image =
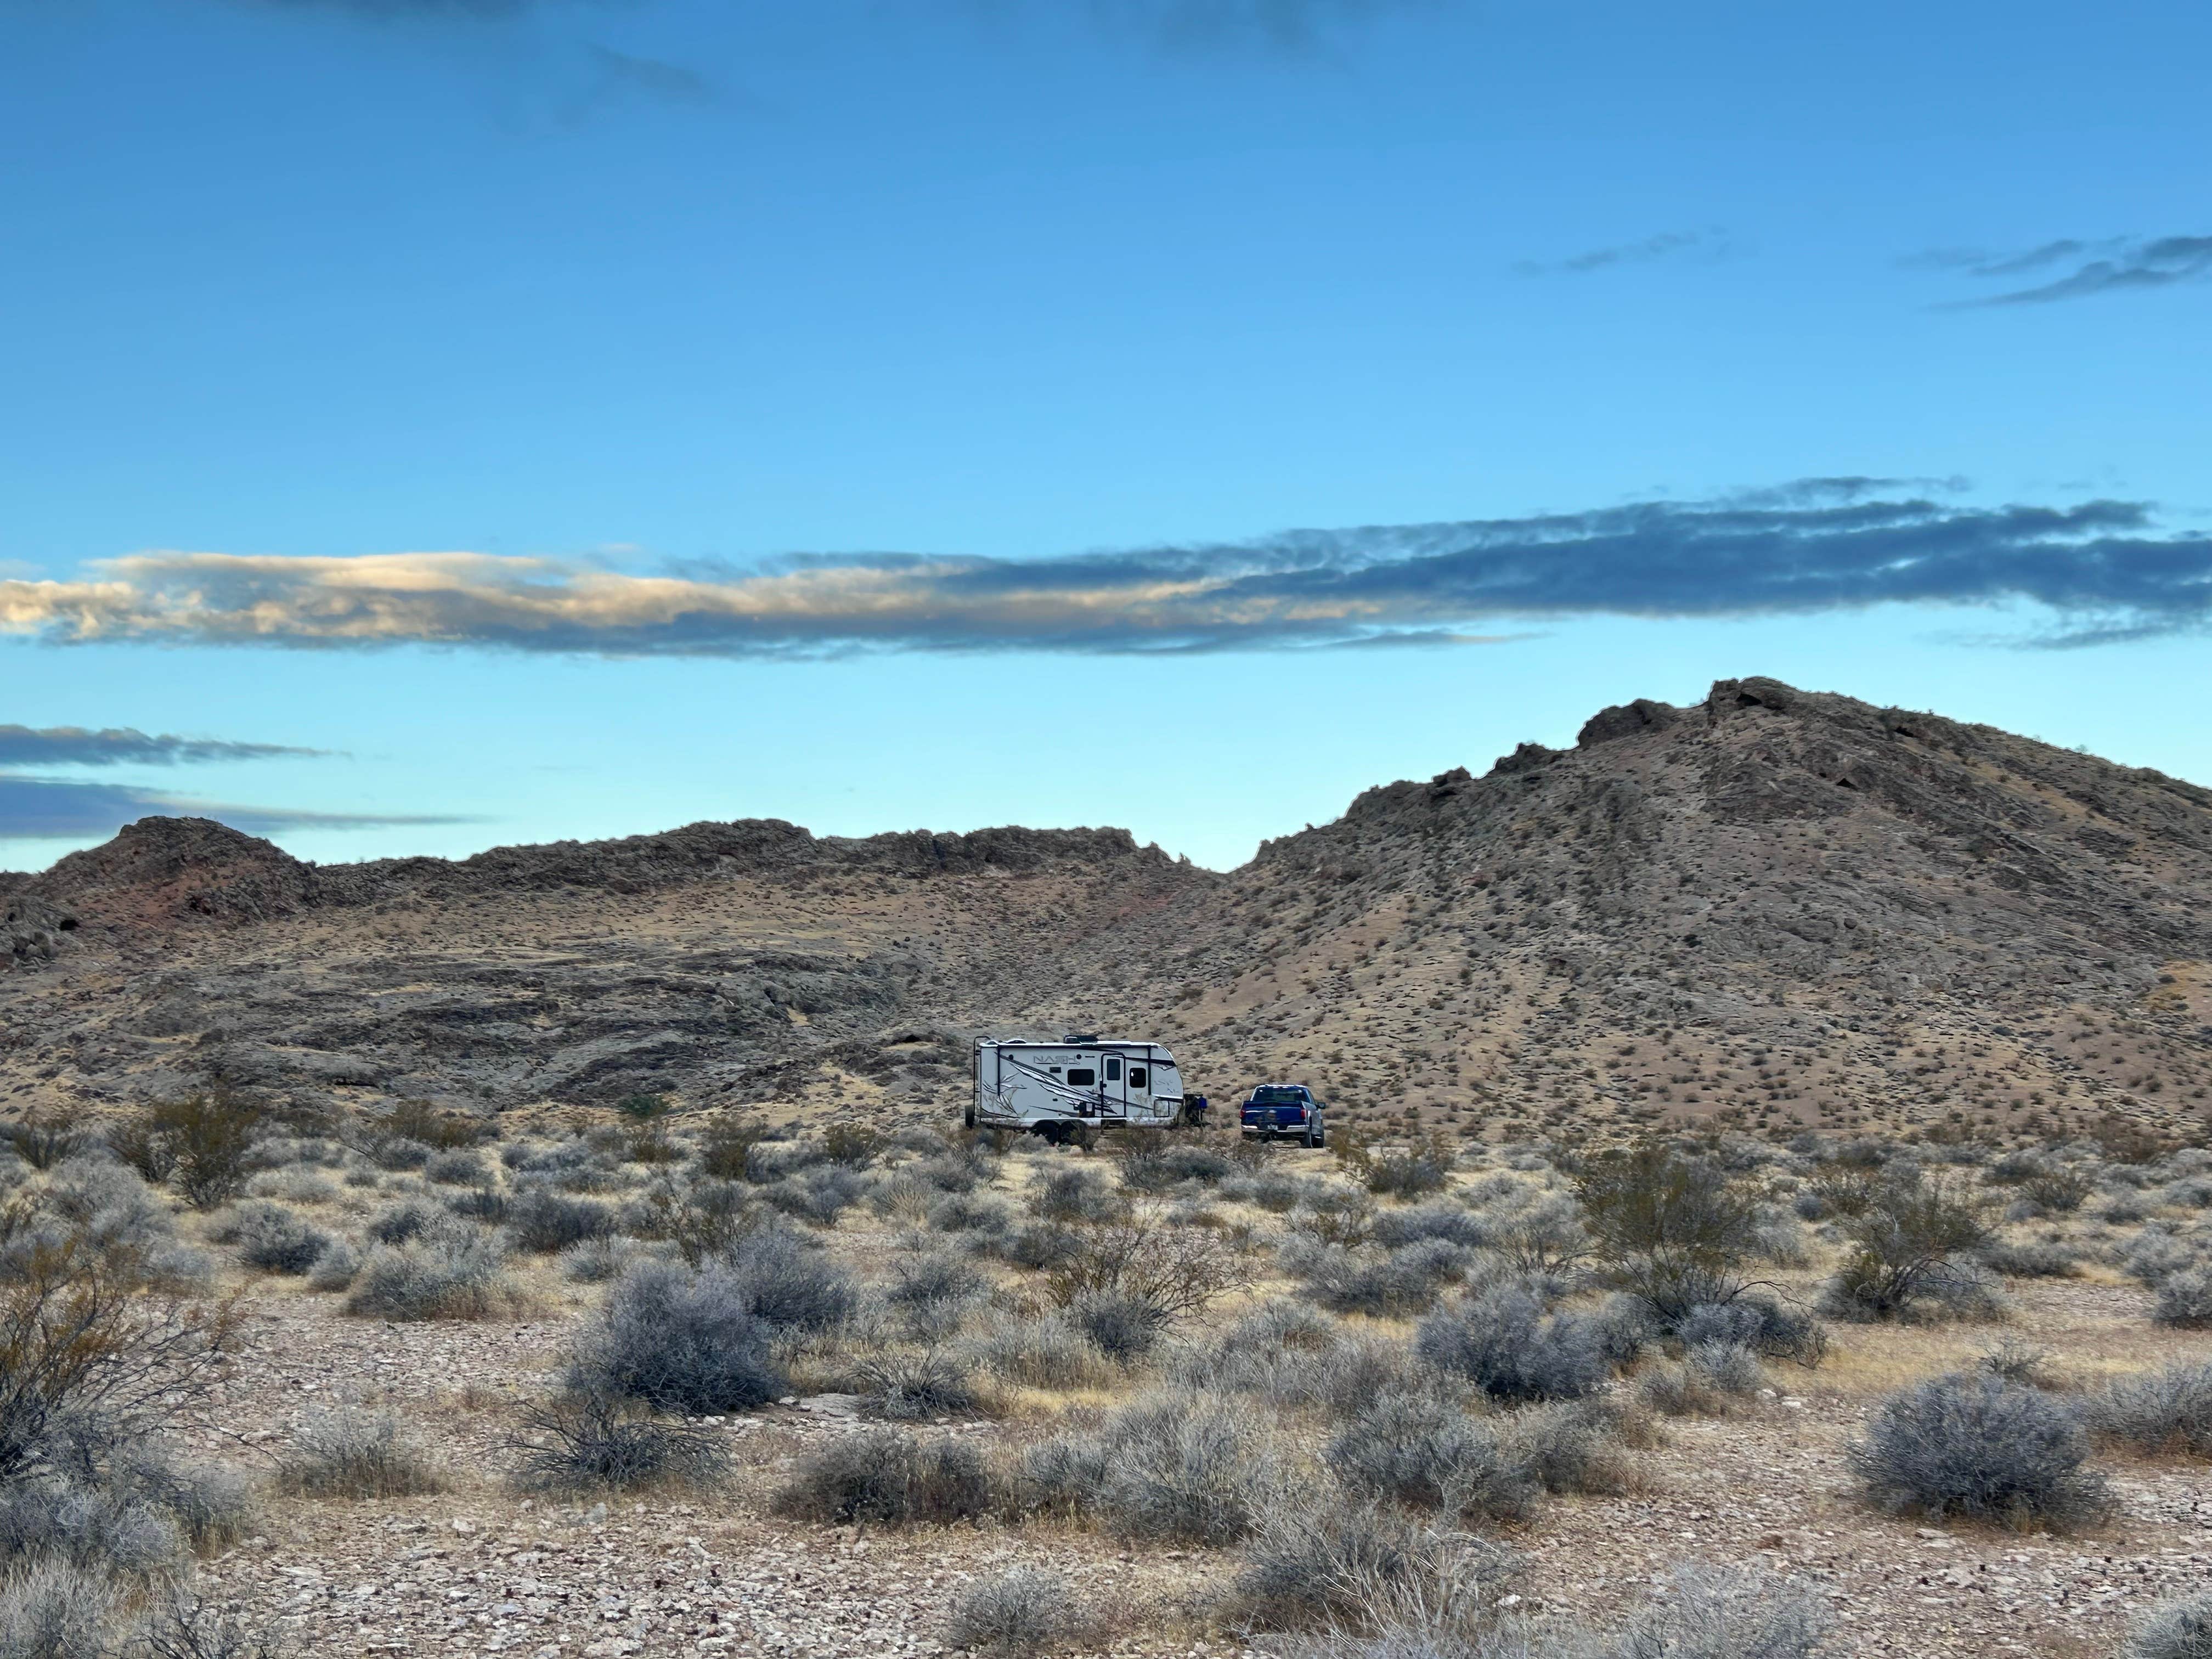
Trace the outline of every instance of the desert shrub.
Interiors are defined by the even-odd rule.
[[[449,1213],[490,1226],[501,1226],[510,1218],[513,1195],[487,1182],[465,1191],[448,1194],[445,1200],[445,1206]]]
[[[318,1205],[328,1203],[338,1197],[338,1188],[324,1177],[307,1170],[293,1168],[264,1171],[250,1177],[244,1189],[249,1196],[297,1204]]]
[[[1914,1510],[1937,1520],[1954,1514],[2002,1524],[2062,1527],[2090,1518],[2106,1507],[2103,1478],[2084,1468],[2087,1443],[2077,1411],[2039,1391],[1984,1375],[1948,1374],[1893,1395],[1875,1410],[1864,1436],[1850,1445],[1848,1456],[1871,1502],[1891,1513]]]
[[[142,1613],[125,1652],[130,1659],[295,1659],[304,1651],[280,1621],[260,1620],[217,1606],[182,1583],[167,1586]]]
[[[1644,1299],[1667,1328],[1696,1305],[1733,1299],[1743,1289],[1739,1269],[1758,1248],[1759,1201],[1717,1164],[1680,1155],[1663,1145],[1652,1143],[1593,1158],[1578,1171],[1574,1183],[1595,1255],[1614,1286]]]
[[[1456,1536],[1387,1505],[1335,1500],[1272,1506],[1245,1548],[1227,1611],[1242,1625],[1283,1630],[1325,1620],[1359,1621],[1377,1589],[1440,1582],[1454,1571],[1474,1567],[1494,1595],[1521,1568],[1518,1556],[1501,1546]]]
[[[90,1134],[80,1127],[48,1115],[34,1107],[27,1110],[20,1120],[0,1127],[0,1137],[24,1163],[37,1170],[47,1170],[66,1159],[78,1155],[94,1142]]]
[[[1326,1445],[1322,1462],[1346,1490],[1363,1495],[1440,1510],[1450,1518],[1511,1519],[1525,1514],[1535,1497],[1537,1482],[1492,1422],[1471,1417],[1456,1404],[1435,1394],[1400,1389],[1385,1393],[1367,1404]]]
[[[1332,1311],[1389,1317],[1424,1311],[1432,1305],[1442,1286],[1463,1276],[1468,1259],[1467,1249],[1442,1238],[1431,1237],[1390,1251],[1374,1245],[1355,1249],[1294,1243],[1283,1249],[1284,1266],[1304,1280],[1309,1295]]]
[[[1105,1388],[1118,1380],[1118,1372],[1098,1346],[1060,1316],[1048,1316],[993,1322],[990,1328],[970,1345],[969,1351],[981,1368],[1004,1382],[1054,1391]]]
[[[105,1141],[111,1152],[152,1186],[165,1184],[176,1167],[176,1151],[168,1135],[155,1127],[149,1115],[141,1114],[110,1125],[105,1132]]]
[[[1213,1346],[1193,1346],[1176,1354],[1170,1374],[1183,1384],[1252,1395],[1275,1404],[1348,1408],[1389,1388],[1405,1386],[1411,1359],[1403,1346],[1369,1337],[1353,1337],[1337,1321],[1306,1303],[1285,1299],[1267,1304],[1232,1324]]]
[[[1090,1626],[1092,1620],[1062,1575],[1035,1568],[1016,1567],[989,1575],[968,1584],[953,1601],[945,1638],[948,1647],[990,1656],[990,1659],[1027,1659]]]
[[[1121,1200],[1109,1193],[1100,1177],[1091,1170],[1077,1166],[1053,1170],[1037,1184],[1031,1204],[1040,1218],[1064,1222],[1107,1222],[1119,1218],[1124,1207]]]
[[[1972,1281],[1962,1270],[1960,1258],[1985,1244],[1990,1231],[1983,1211],[1972,1201],[1934,1181],[1893,1179],[1885,1182],[1866,1210],[1844,1222],[1844,1231],[1856,1248],[1825,1289],[1823,1310],[1838,1317],[1875,1320],[1906,1316],[1924,1303],[1960,1310],[1961,1296]]]
[[[1120,1291],[1103,1290],[1080,1293],[1063,1309],[1062,1316],[1067,1327],[1079,1334],[1103,1355],[1123,1365],[1133,1364],[1153,1352],[1165,1327],[1165,1320],[1158,1307]]]
[[[384,1135],[374,1139],[367,1148],[367,1156],[378,1169],[394,1173],[420,1170],[425,1167],[436,1149],[427,1143],[402,1135]]]
[[[719,1121],[700,1137],[697,1159],[702,1174],[717,1181],[752,1181],[759,1177],[754,1150],[771,1137],[768,1126],[756,1118],[742,1116]]]
[[[463,1113],[441,1109],[424,1099],[402,1100],[385,1113],[375,1127],[380,1136],[408,1139],[435,1151],[448,1151],[477,1146],[496,1134],[492,1124]]]
[[[256,1201],[241,1206],[210,1232],[216,1242],[232,1244],[245,1265],[273,1273],[295,1275],[307,1273],[332,1243],[331,1237],[291,1211],[274,1203]]]
[[[1018,1226],[1002,1235],[994,1235],[981,1242],[981,1247],[1012,1266],[1037,1270],[1050,1270],[1066,1264],[1081,1250],[1081,1234],[1073,1226],[1046,1221]]]
[[[620,1276],[638,1256],[638,1248],[633,1242],[617,1237],[586,1240],[568,1246],[557,1254],[555,1263],[563,1279],[570,1283],[585,1285],[605,1283]]]
[[[360,1268],[362,1255],[351,1242],[339,1238],[331,1242],[309,1268],[307,1277],[310,1288],[317,1291],[331,1292],[349,1288]]]
[[[398,1245],[373,1247],[353,1279],[345,1310],[348,1314],[404,1322],[494,1317],[514,1309],[520,1298],[505,1268],[503,1251],[496,1237],[479,1230],[454,1230]]]
[[[1765,1373],[1753,1350],[1743,1343],[1717,1340],[1686,1346],[1684,1364],[1721,1395],[1741,1397],[1754,1394],[1765,1382]]]
[[[2212,1659],[2212,1591],[2162,1601],[2131,1624],[2121,1659]]]
[[[1092,1224],[1082,1228],[1075,1254],[1049,1271],[1048,1287],[1054,1300],[1064,1307],[1087,1295],[1110,1291],[1147,1306],[1164,1324],[1200,1312],[1222,1296],[1248,1282],[1246,1269],[1231,1246],[1211,1230],[1173,1226],[1155,1216],[1138,1213],[1126,1221]]]
[[[2096,1188],[2092,1176],[2077,1167],[2067,1164],[2039,1171],[2021,1183],[2020,1191],[2023,1198],[2045,1212],[2068,1214],[2078,1209]]]
[[[1591,1241],[1578,1206],[1565,1195],[1553,1194],[1522,1206],[1492,1220],[1489,1226],[1488,1246],[1517,1271],[1528,1274],[1559,1275],[1591,1252]]]
[[[1609,1370],[1598,1328],[1587,1316],[1573,1313],[1545,1314],[1535,1296],[1510,1282],[1469,1298],[1453,1310],[1431,1316],[1419,1325],[1414,1346],[1422,1360],[1438,1370],[1469,1380],[1496,1399],[1516,1401],[1576,1399],[1588,1395],[1606,1382]]]
[[[1547,1492],[1614,1496],[1628,1487],[1629,1479],[1620,1439],[1625,1415],[1608,1403],[1588,1401],[1530,1407],[1511,1413],[1502,1430],[1506,1449],[1514,1464]]]
[[[1461,1206],[1439,1201],[1382,1211],[1373,1218],[1370,1232],[1374,1243],[1392,1249],[1436,1239],[1472,1249],[1486,1247],[1491,1241],[1492,1230],[1482,1218]]]
[[[1021,1463],[1025,1505],[1097,1514],[1112,1531],[1124,1537],[1216,1545],[1242,1538],[1253,1528],[1276,1478],[1275,1466],[1259,1426],[1245,1413],[1200,1391],[1171,1390],[1141,1398],[1111,1415],[1095,1435],[1064,1435],[1030,1449]]]
[[[1724,1304],[1701,1304],[1688,1310],[1676,1326],[1674,1334],[1686,1348],[1718,1341],[1741,1345],[1765,1358],[1789,1359],[1805,1365],[1817,1364],[1826,1351],[1827,1335],[1817,1318],[1804,1310],[1786,1307],[1773,1297],[1751,1292]]]
[[[2179,1451],[2201,1458],[2212,1458],[2212,1364],[2182,1362],[2159,1371],[2116,1379],[2083,1401],[2085,1419],[2094,1432],[2147,1451]]]
[[[828,1126],[822,1138],[822,1152],[831,1162],[854,1169],[864,1169],[883,1152],[885,1141],[881,1131],[866,1123],[840,1123]]]
[[[0,1659],[111,1659],[116,1650],[112,1638],[120,1601],[118,1589],[106,1575],[62,1560],[18,1560],[0,1580]]]
[[[853,1364],[852,1385],[870,1415],[908,1420],[975,1409],[981,1401],[971,1372],[958,1355],[932,1346],[914,1349],[876,1347]]]
[[[951,1193],[927,1207],[926,1212],[928,1226],[939,1232],[1001,1232],[1014,1224],[1013,1212],[1005,1203],[996,1199]]]
[[[671,1243],[687,1266],[696,1268],[731,1251],[762,1224],[765,1212],[754,1204],[750,1189],[738,1182],[714,1181],[680,1182],[671,1173],[656,1179],[646,1197],[645,1218],[639,1230]]]
[[[505,1225],[518,1248],[534,1254],[553,1255],[574,1243],[609,1236],[614,1230],[612,1213],[605,1205],[584,1198],[571,1197],[547,1188],[532,1187],[517,1193],[508,1202]]]
[[[441,1184],[468,1186],[483,1186],[489,1182],[490,1173],[482,1157],[474,1151],[458,1148],[435,1153],[425,1161],[422,1170],[424,1178]]]
[[[515,1485],[526,1491],[565,1493],[698,1486],[726,1475],[732,1463],[726,1444],[713,1428],[659,1416],[635,1401],[599,1392],[571,1391],[524,1408],[517,1431],[504,1442]]]
[[[2158,1284],[2152,1317],[2156,1323],[2183,1328],[2212,1328],[2212,1267],[2201,1265],[2171,1273]]]
[[[833,1164],[812,1167],[762,1188],[763,1200],[781,1212],[822,1226],[831,1226],[844,1211],[860,1200],[867,1193],[867,1177],[857,1168]]]
[[[922,1439],[902,1431],[884,1429],[835,1436],[803,1455],[775,1501],[779,1512],[797,1518],[824,1522],[873,1522],[891,1525],[972,1520],[990,1513],[999,1502],[994,1482],[977,1448],[963,1439]]]
[[[770,1326],[750,1310],[745,1286],[727,1272],[711,1267],[694,1272],[653,1261],[635,1267],[611,1289],[597,1322],[586,1331],[570,1367],[570,1387],[580,1394],[602,1393],[641,1400],[658,1408],[702,1415],[749,1408],[782,1394],[786,1380],[769,1356]]]
[[[1804,1588],[1747,1569],[1686,1564],[1669,1574],[1667,1595],[1656,1598],[1631,1621],[1609,1646],[1607,1659],[1808,1659],[1820,1646],[1829,1621],[1824,1611]]]
[[[249,1152],[264,1121],[259,1108],[234,1097],[221,1093],[192,1097],[154,1107],[148,1118],[148,1131],[165,1141],[172,1161],[171,1177],[178,1190],[196,1209],[216,1209],[234,1197],[250,1173]]]
[[[1339,1160],[1370,1193],[1407,1199],[1441,1191],[1447,1186],[1457,1154],[1456,1141],[1441,1130],[1409,1137],[1401,1144],[1386,1146],[1371,1141],[1352,1130],[1340,1126],[1332,1135],[1333,1151]]]
[[[766,1227],[740,1238],[716,1264],[737,1286],[746,1310],[776,1331],[819,1334],[844,1325],[858,1305],[859,1291],[848,1273],[822,1250],[786,1231]]]
[[[305,1496],[372,1498],[424,1494],[444,1489],[443,1474],[394,1413],[343,1409],[309,1414],[280,1455],[276,1480],[280,1491]]]
[[[2204,1255],[2199,1241],[2179,1237],[2163,1227],[2148,1226],[2131,1240],[2121,1255],[2122,1269],[2154,1289],[2172,1273],[2199,1265]]]
[[[427,1199],[410,1196],[379,1212],[366,1225],[365,1233],[373,1243],[392,1245],[401,1244],[447,1230],[447,1214]]]
[[[1974,1255],[1978,1261],[1991,1271],[2009,1278],[2063,1278],[2077,1276],[2081,1261],[2080,1251],[2069,1244],[2055,1242],[2016,1242],[1994,1239],[1983,1243]]]

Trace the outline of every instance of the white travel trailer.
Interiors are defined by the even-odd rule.
[[[1078,1034],[1054,1042],[984,1039],[975,1045],[975,1100],[967,1115],[968,1126],[1027,1130],[1055,1140],[1066,1140],[1102,1125],[1167,1127],[1178,1120],[1183,1107],[1183,1085],[1173,1055],[1164,1045]]]

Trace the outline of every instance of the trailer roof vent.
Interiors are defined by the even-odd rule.
[[[1064,1036],[1061,1041],[1066,1043],[1088,1043],[1098,1041],[1098,1033],[1070,1033]]]

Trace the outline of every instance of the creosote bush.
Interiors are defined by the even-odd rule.
[[[1939,1376],[1893,1395],[1876,1409],[1863,1437],[1850,1445],[1848,1457],[1870,1501],[1886,1511],[1917,1511],[1937,1520],[1956,1515],[2004,1525],[2067,1527],[2091,1519],[2107,1506],[2104,1480],[2085,1466],[2087,1445],[2080,1414],[2070,1406],[2034,1389],[1985,1372]]]
[[[1905,1317],[1929,1301],[1956,1300],[1955,1293],[1967,1279],[1960,1259],[1987,1244],[1991,1230],[1983,1211],[1973,1200],[1937,1182],[1916,1176],[1912,1179],[1892,1178],[1882,1182],[1864,1210],[1842,1224],[1855,1249],[1829,1283],[1823,1310],[1840,1317],[1872,1320]]]
[[[1594,1254],[1614,1286],[1642,1298],[1662,1328],[1670,1330],[1693,1309],[1734,1300],[1745,1289],[1740,1269],[1759,1248],[1759,1201],[1755,1194],[1714,1162],[1683,1156],[1661,1143],[1650,1143],[1595,1157],[1582,1166],[1574,1181]]]

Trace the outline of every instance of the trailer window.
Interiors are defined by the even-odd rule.
[[[1148,1073],[1146,1067],[1138,1066],[1132,1066],[1129,1071],[1128,1078],[1130,1087],[1135,1090],[1143,1090],[1148,1086]]]
[[[1090,1086],[1097,1082],[1095,1069],[1088,1067],[1072,1067],[1066,1073],[1066,1081],[1072,1086]]]
[[[1103,1062],[1106,1079],[1109,1082],[1115,1082],[1121,1079],[1122,1066],[1121,1060],[1117,1057],[1109,1056]]]

